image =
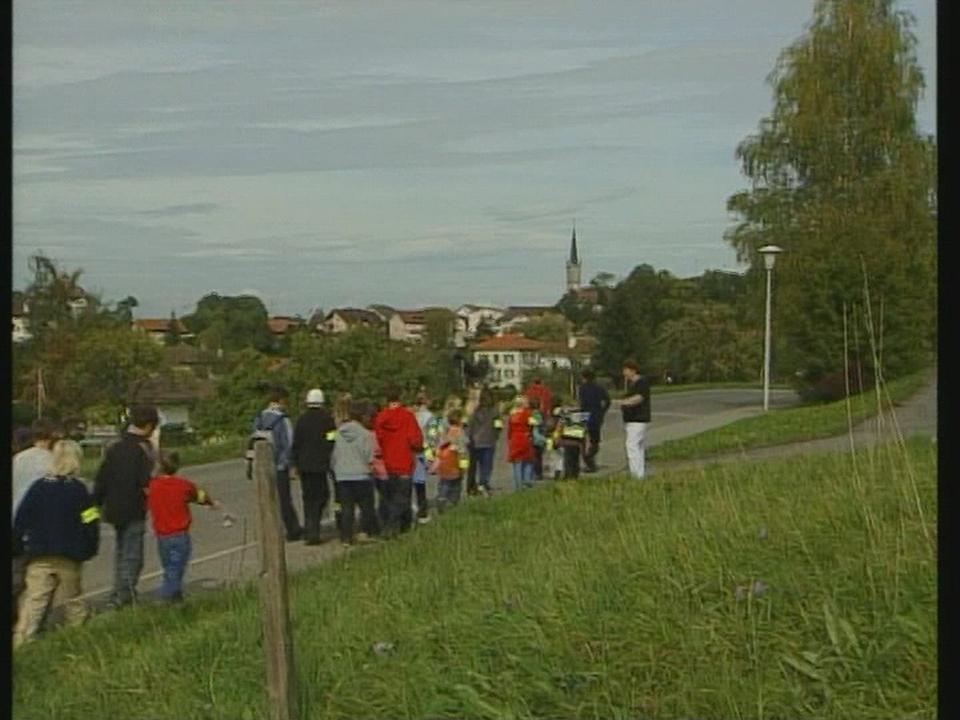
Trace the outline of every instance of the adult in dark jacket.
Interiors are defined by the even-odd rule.
[[[470,418],[467,430],[470,458],[469,475],[475,479],[471,484],[468,476],[468,494],[481,493],[485,495],[491,492],[490,482],[493,468],[494,452],[503,424],[490,388],[484,387],[480,393],[477,407]],[[475,481],[479,474],[479,484]]]
[[[256,416],[253,425],[253,431],[267,431],[271,433],[275,468],[275,480],[278,493],[278,501],[286,533],[286,539],[291,542],[299,540],[303,537],[303,530],[292,501],[290,485],[290,475],[293,426],[286,412],[287,401],[289,394],[285,388],[275,387],[270,389],[268,397],[269,405]]]
[[[66,622],[72,625],[81,624],[87,619],[87,608],[81,597],[82,563],[96,555],[99,548],[99,510],[83,482],[76,477],[83,454],[78,443],[61,439],[54,447],[51,473],[34,482],[19,505],[14,521],[13,534],[14,554],[26,558],[25,588],[21,596],[13,643],[16,648],[36,635],[54,603],[63,604]]]
[[[109,447],[94,479],[94,499],[102,508],[103,520],[113,525],[116,536],[114,588],[109,602],[112,607],[118,608],[136,601],[136,589],[143,566],[143,542],[146,514],[146,490],[156,462],[154,449],[149,440],[159,421],[157,410],[153,406],[140,405],[132,408],[129,417],[130,424],[118,442]]]
[[[320,522],[323,511],[330,498],[330,489],[328,477],[336,432],[336,427],[332,414],[324,405],[324,395],[321,389],[310,389],[306,399],[308,409],[297,421],[294,429],[291,453],[291,463],[298,473],[300,478],[303,502],[304,522],[304,542],[308,545],[315,545],[319,543]]]
[[[596,383],[593,371],[585,368],[581,373],[582,383],[579,388],[578,395],[581,411],[591,413],[587,423],[587,430],[589,441],[584,456],[584,462],[587,470],[594,473],[597,469],[596,462],[596,456],[599,450],[603,421],[611,403],[609,395],[605,388]]]

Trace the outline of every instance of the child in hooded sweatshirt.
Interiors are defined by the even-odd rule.
[[[461,409],[452,409],[447,416],[447,430],[442,436],[437,455],[439,484],[437,504],[438,511],[442,512],[448,507],[458,504],[462,491],[463,477],[464,471],[469,467],[469,457],[466,439],[466,434],[462,425],[463,413]]]
[[[374,484],[372,469],[375,458],[373,433],[361,424],[366,408],[353,402],[347,419],[342,421],[338,428],[331,460],[331,466],[336,478],[341,507],[340,532],[341,542],[346,546],[352,545],[355,540],[368,543],[371,539],[369,530],[378,526],[374,505]],[[362,531],[354,536],[355,509],[359,505]]]

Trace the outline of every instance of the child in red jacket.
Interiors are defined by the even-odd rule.
[[[191,502],[222,510],[222,505],[213,499],[203,490],[187,479],[176,475],[181,463],[177,452],[161,453],[160,466],[162,474],[151,479],[147,489],[147,506],[151,516],[164,578],[159,593],[161,599],[167,601],[179,601],[183,599],[182,590],[183,579],[191,554],[191,541],[189,530],[192,520],[189,506]]]

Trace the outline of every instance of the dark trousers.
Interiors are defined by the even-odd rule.
[[[25,574],[27,559],[24,555],[12,557],[12,604],[13,616],[12,621],[15,626],[18,616],[19,597],[25,588]]]
[[[341,506],[341,517],[339,527],[341,542],[352,542],[354,534],[354,524],[357,506],[359,507],[361,530],[369,535],[374,535],[378,533],[378,524],[374,504],[374,485],[372,480],[359,480],[355,481],[343,481],[336,483]]]
[[[494,447],[470,447],[470,463],[468,471],[467,484],[467,494],[475,494],[479,486],[483,487],[489,490],[493,467],[494,453]]]
[[[565,445],[563,449],[564,465],[564,479],[575,479],[579,477],[580,468],[581,444],[572,444],[570,445]]]
[[[292,503],[289,470],[278,470],[276,472],[276,479],[280,509],[282,518],[286,531],[287,540],[293,540],[300,539],[303,533],[298,517]]]
[[[438,489],[437,506],[438,512],[443,512],[447,509],[458,504],[461,496],[462,486],[463,482],[462,477],[455,479],[440,479]]]
[[[425,483],[415,483],[414,488],[416,496],[416,501],[418,509],[417,514],[418,518],[423,518],[428,516],[428,511],[427,488]]]
[[[384,484],[384,494],[383,498],[385,507],[384,535],[390,537],[394,536],[409,529],[411,523],[412,477],[391,475]]]
[[[115,535],[115,552],[114,585],[111,601],[114,605],[120,606],[129,604],[136,600],[136,589],[143,566],[144,558],[144,552],[143,541],[145,529],[145,520],[135,520],[123,525],[114,525]]]
[[[326,505],[330,498],[330,488],[326,471],[317,473],[301,473],[300,479],[303,503],[304,525],[304,539],[309,540],[319,540],[321,518]]]
[[[543,462],[544,446],[534,446],[535,453],[534,466],[533,470],[535,479],[539,480],[543,480]]]
[[[587,430],[590,441],[589,447],[584,454],[584,463],[589,470],[596,470],[596,456],[599,451],[600,441],[600,429],[599,425],[595,426],[590,425]]]
[[[375,479],[374,482],[376,493],[376,509],[378,521],[381,527],[386,527],[387,515],[388,511],[387,504],[387,490],[386,488],[387,480]]]

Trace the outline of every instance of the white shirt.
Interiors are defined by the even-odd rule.
[[[50,450],[35,446],[17,453],[13,458],[12,469],[12,518],[14,518],[19,504],[29,489],[35,481],[49,474],[52,470],[52,454]]]

